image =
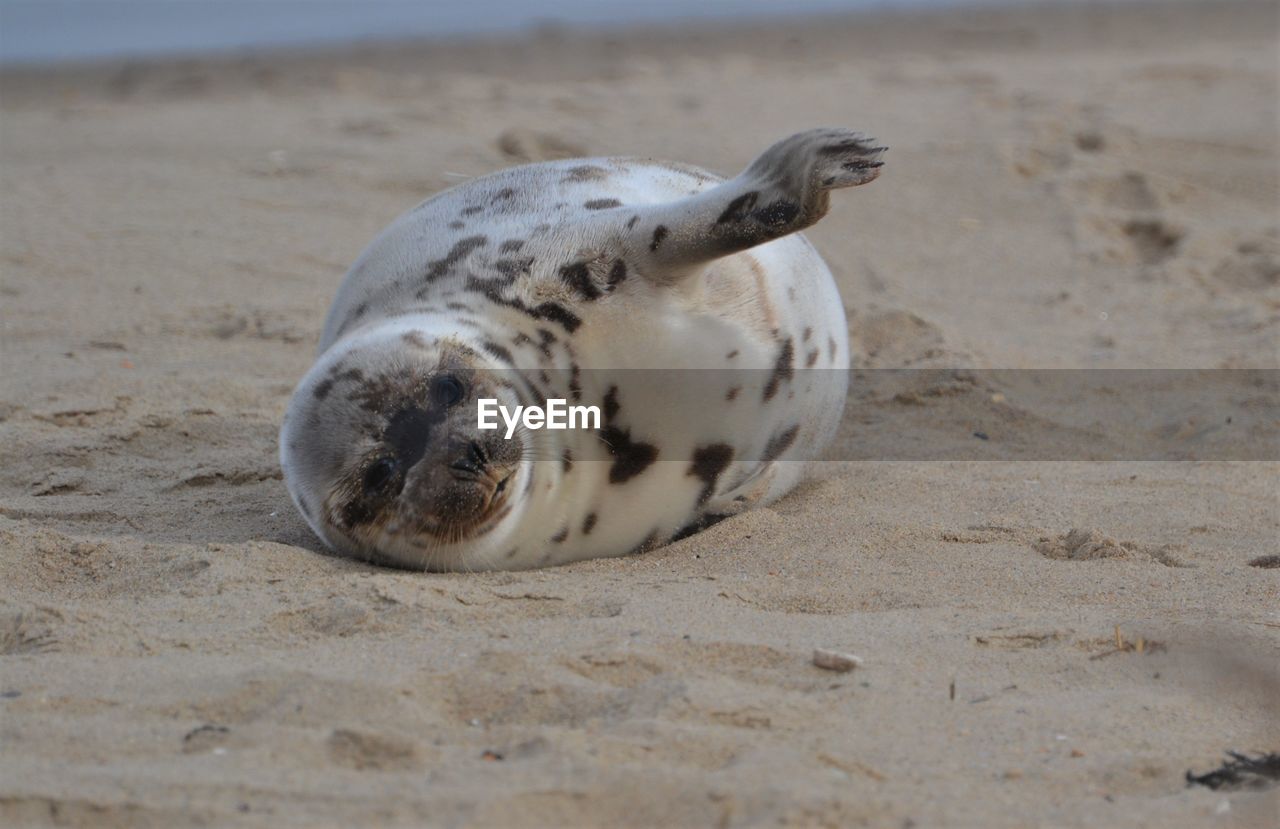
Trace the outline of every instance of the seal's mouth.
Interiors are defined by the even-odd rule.
[[[420,525],[421,532],[455,543],[473,538],[485,533],[509,512],[510,490],[516,474],[515,466],[486,464],[478,468],[460,468],[455,464],[450,467],[452,498],[447,499],[447,506],[437,511]]]
[[[477,517],[477,523],[486,521],[492,518],[494,514],[503,508],[507,504],[509,485],[515,474],[514,469],[504,469],[500,470],[494,469],[488,477],[487,482],[491,484],[491,488],[488,494],[488,502]]]
[[[479,472],[461,472],[453,471],[453,476],[458,483],[464,486],[475,486],[483,499],[483,504],[477,512],[477,516],[482,518],[484,514],[493,510],[505,497],[509,484],[515,473],[514,469],[502,468],[488,468]]]
[[[512,509],[512,495],[518,467],[490,467],[478,473],[449,471],[449,492],[437,511],[405,504],[368,524],[347,529],[347,534],[359,546],[362,557],[374,563],[392,566],[406,566],[404,557],[388,552],[398,547],[416,549],[429,560],[449,549],[481,538],[496,528]]]

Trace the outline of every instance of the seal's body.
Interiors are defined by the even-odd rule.
[[[318,360],[296,390],[282,429],[281,458],[290,492],[310,526],[333,548],[373,560],[425,569],[521,569],[648,549],[790,490],[804,464],[833,437],[844,404],[848,352],[845,314],[829,270],[799,231],[826,213],[828,190],[874,180],[883,148],[845,130],[815,130],[781,141],[729,182],[688,166],[630,158],[583,159],[523,166],[480,178],[433,197],[397,220],[371,244],[350,271],[327,318]],[[512,408],[556,398],[599,408],[599,428],[558,431],[521,429],[513,438],[477,428],[477,403],[488,397]]]

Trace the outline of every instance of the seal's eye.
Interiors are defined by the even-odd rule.
[[[461,401],[464,392],[462,384],[454,375],[444,374],[433,379],[429,391],[432,402],[443,407],[451,407]]]
[[[363,482],[366,492],[370,494],[381,494],[388,488],[395,478],[399,469],[399,463],[391,458],[382,458],[372,464],[365,472]]]

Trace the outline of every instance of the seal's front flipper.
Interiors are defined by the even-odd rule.
[[[876,178],[883,163],[880,159],[886,148],[860,133],[842,129],[817,129],[794,135],[770,147],[737,177],[687,199],[645,208],[628,225],[624,248],[638,261],[647,261],[645,272],[660,281],[670,282],[697,271],[702,264],[801,230],[817,222],[827,212],[829,190],[866,184]]]

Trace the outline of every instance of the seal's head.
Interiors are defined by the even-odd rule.
[[[517,392],[491,360],[452,337],[435,337],[395,320],[338,343],[322,356],[294,391],[280,436],[280,458],[289,492],[314,531],[333,549],[360,558],[417,569],[446,570],[481,569],[512,528],[520,508],[515,494],[529,472],[520,438],[504,439],[502,432],[477,428],[477,399],[496,398],[504,405],[515,405]]]

